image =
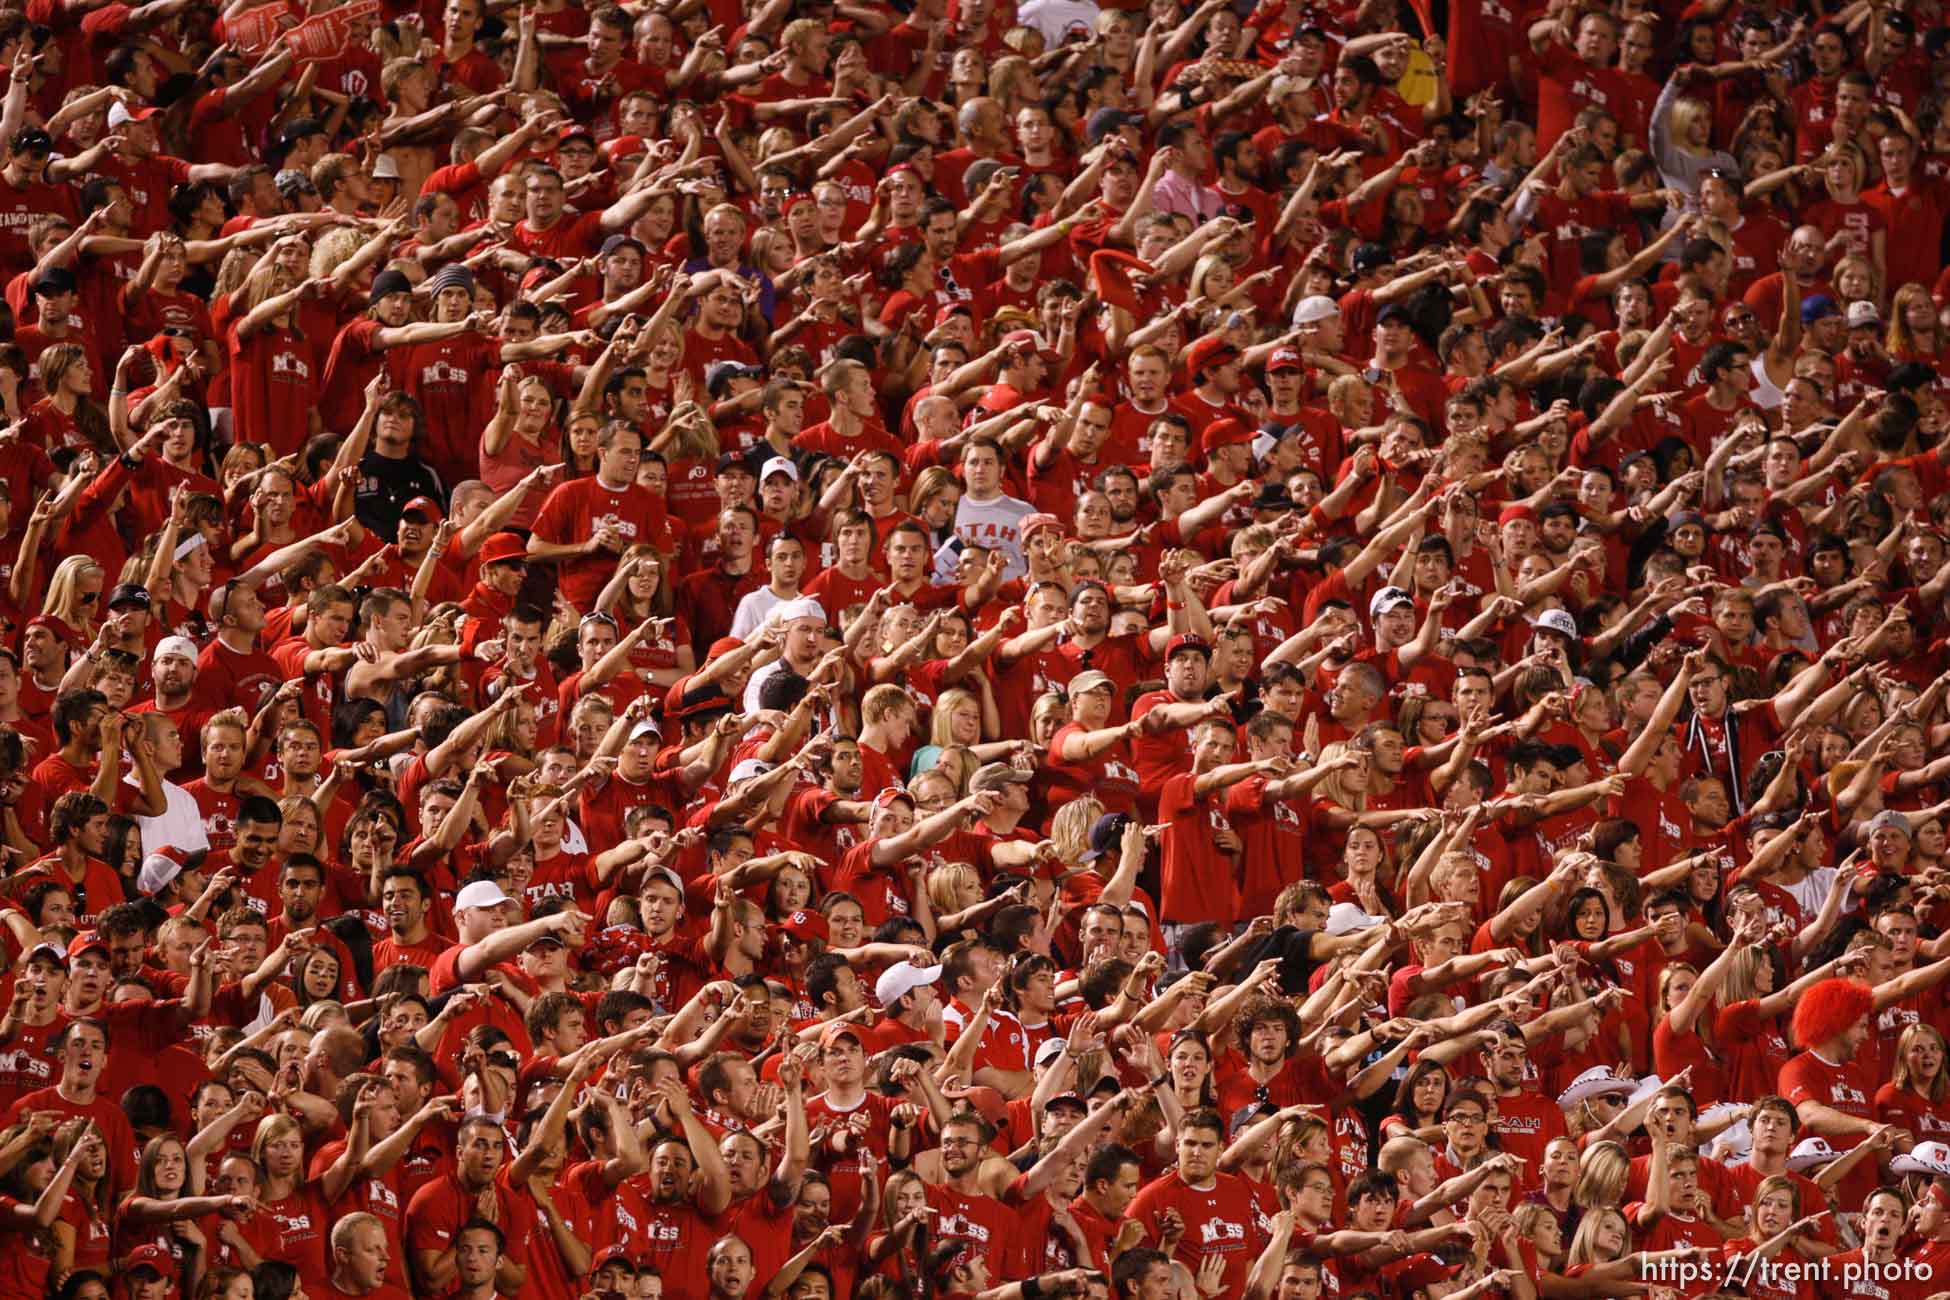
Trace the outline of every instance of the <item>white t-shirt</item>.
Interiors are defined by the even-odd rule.
[[[206,851],[210,846],[199,805],[183,786],[165,779],[160,782],[166,803],[166,810],[160,817],[135,817],[145,854],[157,852],[166,847],[173,847],[185,852]],[[123,783],[139,789],[141,784],[131,776]]]
[[[965,495],[959,501],[954,527],[955,538],[965,544],[979,545],[1002,552],[1008,561],[1002,577],[1005,582],[1022,576],[1027,571],[1021,543],[1020,527],[1023,520],[1037,511],[1030,503],[1002,494],[989,501],[977,501]],[[937,581],[953,581],[961,548],[950,542],[936,553]]]
[[[1072,31],[1081,31],[1086,38],[1095,32],[1100,6],[1090,0],[1029,0],[1017,10],[1018,23],[1040,32],[1049,46],[1054,47],[1063,43],[1066,35]]]

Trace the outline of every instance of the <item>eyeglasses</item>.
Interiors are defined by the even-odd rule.
[[[100,592],[83,592],[78,594],[79,602],[85,604],[93,604],[100,598]]]

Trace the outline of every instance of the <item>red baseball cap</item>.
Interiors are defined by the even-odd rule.
[[[492,564],[513,562],[526,563],[526,545],[520,535],[512,532],[499,532],[488,537],[481,546],[478,558],[482,567]]]
[[[1205,429],[1200,439],[1200,450],[1208,456],[1221,447],[1239,445],[1250,445],[1255,437],[1255,432],[1236,419],[1226,417],[1214,421]]]
[[[1240,355],[1239,350],[1221,336],[1206,336],[1193,344],[1188,354],[1187,369],[1195,381],[1205,371],[1238,359]]]
[[[802,909],[790,913],[778,927],[781,933],[803,941],[816,940],[824,942],[830,941],[830,927],[825,917],[818,912]]]
[[[68,943],[66,951],[67,958],[71,963],[84,952],[91,950],[99,951],[105,956],[109,955],[109,947],[97,930],[89,929],[77,932]]]
[[[1304,371],[1305,365],[1299,352],[1291,348],[1281,348],[1274,352],[1266,365],[1266,373],[1272,373],[1290,371]]]
[[[126,1258],[125,1267],[131,1270],[140,1267],[148,1267],[164,1277],[173,1278],[177,1273],[177,1264],[170,1251],[157,1243],[149,1242],[135,1248]]]
[[[401,507],[401,516],[416,512],[428,516],[429,522],[439,523],[444,517],[444,513],[438,503],[428,496],[420,496],[410,500]]]

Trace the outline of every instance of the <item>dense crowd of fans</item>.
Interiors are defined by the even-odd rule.
[[[1928,1300],[1950,1293],[1950,268],[1950,33],[1937,0],[1309,4],[1308,0],[652,0],[610,2],[35,0],[0,7],[0,1120],[0,1300],[1041,1300],[1698,1300]]]

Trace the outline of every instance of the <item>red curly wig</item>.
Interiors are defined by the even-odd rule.
[[[1852,980],[1835,978],[1818,982],[1802,996],[1793,1014],[1792,1029],[1794,1038],[1801,1047],[1812,1047],[1842,1035],[1856,1022],[1869,1014],[1873,1005],[1873,995],[1868,987]]]

